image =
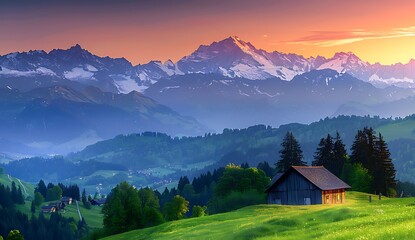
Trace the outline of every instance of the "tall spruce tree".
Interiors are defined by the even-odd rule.
[[[390,155],[387,145],[380,133],[377,139],[374,129],[365,127],[365,128],[357,133],[351,149],[352,153],[350,158],[352,164],[360,164],[367,169],[369,174],[373,177],[373,186],[371,186],[371,192],[380,193],[387,195],[395,195],[391,194],[396,186],[395,176],[396,172],[393,164]]]
[[[372,174],[376,171],[375,166],[375,143],[376,139],[375,132],[372,128],[365,127],[363,130],[359,130],[352,145],[351,150],[351,154],[350,159],[352,164],[361,163],[364,168],[368,169],[371,174]]]
[[[334,156],[333,151],[334,143],[333,145],[333,140],[330,134],[328,134],[326,138],[321,139],[314,156],[314,160],[312,163],[313,166],[323,166],[330,170],[330,166]]]
[[[300,145],[291,132],[287,132],[285,136],[281,145],[282,146],[282,150],[280,150],[280,160],[276,163],[276,167],[279,172],[284,172],[294,165],[297,166],[305,166],[306,164],[307,163],[303,161],[303,153]]]
[[[391,195],[391,191],[392,193],[396,187],[396,178],[395,180],[396,172],[394,166],[390,157],[390,153],[388,149],[387,143],[383,140],[383,136],[379,133],[379,136],[376,142],[376,151],[375,155],[376,161],[376,171],[374,174],[374,183],[375,191],[380,192],[384,194]]]
[[[321,139],[314,156],[314,160],[312,163],[313,166],[323,166],[331,172],[337,176],[340,177],[344,164],[347,158],[347,154],[345,148],[345,146],[342,141],[338,132],[337,131],[336,136],[334,143],[333,140],[334,140],[329,133],[326,138]]]
[[[333,147],[333,162],[331,172],[338,177],[340,177],[345,163],[348,158],[347,151],[346,153],[345,145],[342,141],[340,137],[340,135],[337,131],[335,141]]]

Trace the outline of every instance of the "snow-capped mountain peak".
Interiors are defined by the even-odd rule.
[[[383,87],[392,85],[415,88],[415,60],[413,59],[406,64],[383,65],[379,63],[371,64],[362,60],[352,52],[339,52],[329,59],[320,56],[307,58],[293,53],[287,54],[276,51],[270,52],[257,48],[252,44],[236,36],[231,36],[220,41],[213,42],[208,45],[201,45],[195,51],[181,59],[176,63],[170,60],[164,62],[158,61],[152,61],[146,64],[141,64],[134,66],[124,58],[98,57],[77,44],[67,49],[54,49],[48,53],[42,50],[11,53],[0,57],[0,77],[7,78],[28,77],[37,79],[33,84],[40,88],[44,84],[58,83],[67,81],[90,85],[100,88],[105,91],[128,93],[133,90],[142,91],[161,79],[179,75],[196,73],[201,74],[218,74],[230,78],[244,78],[252,80],[261,80],[273,78],[279,78],[290,82],[295,76],[315,70],[331,69],[341,73],[348,73],[359,79],[369,82],[379,87]],[[14,81],[10,80],[9,85]]]
[[[329,59],[324,63],[320,65],[317,69],[332,69],[340,73],[343,73],[347,71],[353,70],[357,68],[366,68],[368,65],[368,63],[364,62],[353,53],[351,52],[337,52],[333,57]]]

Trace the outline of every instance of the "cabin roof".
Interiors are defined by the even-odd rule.
[[[92,198],[91,203],[94,202],[98,204],[105,204],[107,199],[106,198],[102,198],[100,199],[93,199]]]
[[[284,173],[280,173],[274,176],[269,186],[266,190],[267,193],[271,189],[282,179],[287,175],[293,171],[297,172],[317,187],[322,190],[326,190],[343,189],[351,188],[350,186],[337,177],[332,173],[322,166],[293,166]]]
[[[55,206],[49,205],[47,206],[42,206],[41,209],[44,210],[49,210],[53,208],[57,208]]]

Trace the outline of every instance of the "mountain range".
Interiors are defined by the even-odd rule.
[[[208,45],[202,45],[192,53],[176,62],[169,60],[165,62],[155,61],[135,66],[125,59],[96,56],[78,45],[65,50],[57,49],[47,52],[41,50],[11,53],[0,57],[0,132],[0,152],[12,145],[27,147],[25,152],[60,153],[79,150],[88,144],[120,134],[147,131],[165,132],[174,136],[199,135],[212,131],[220,132],[225,128],[242,128],[257,124],[263,124],[275,126],[292,122],[309,123],[328,116],[353,115],[407,116],[414,113],[415,59],[405,64],[399,63],[392,65],[371,64],[362,60],[352,53],[337,52],[331,59],[319,56],[307,58],[300,55],[261,50],[237,37],[230,37]]]
[[[10,140],[27,145],[21,153],[30,154],[40,154],[46,151],[50,154],[65,153],[77,150],[102,139],[107,139],[117,135],[148,131],[169,132],[174,135],[199,135],[205,133],[208,129],[192,118],[183,116],[169,108],[135,91],[125,94],[118,94],[107,92],[103,92],[98,88],[90,86],[85,88],[81,91],[75,90],[69,87],[56,85],[50,87],[38,88],[25,92],[16,89],[0,88],[0,139]],[[9,150],[10,143],[0,141],[0,150],[5,151]]]
[[[364,81],[369,82],[378,87],[384,87],[393,85],[407,88],[415,86],[415,60],[413,59],[406,64],[399,63],[392,65],[371,64],[363,61],[351,52],[346,53],[342,52],[337,53],[331,58],[326,58],[321,56],[306,58],[300,55],[280,53],[276,51],[270,52],[257,48],[250,43],[244,41],[237,37],[230,37],[221,41],[206,45],[202,45],[192,53],[175,63],[170,60],[163,63],[159,61],[152,61],[146,64],[140,64],[134,67],[128,60],[121,58],[99,57],[76,45],[66,50],[58,49],[53,50],[48,53],[42,50],[11,53],[0,57],[0,75],[2,79],[0,86],[27,89],[50,85],[79,83],[98,87],[105,91],[120,93],[127,93],[134,90],[142,92],[158,80],[181,75],[197,73],[206,74],[218,74],[225,77],[234,78],[244,78],[252,80],[262,80],[276,77],[282,80],[290,81],[296,76],[314,70],[331,69],[341,73],[348,73],[353,76]],[[26,81],[30,79],[36,78],[36,81]]]

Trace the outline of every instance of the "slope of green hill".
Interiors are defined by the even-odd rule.
[[[248,207],[232,212],[203,217],[170,222],[155,227],[133,231],[105,238],[106,240],[163,239],[290,239],[415,239],[415,198],[395,199],[385,199],[378,201],[375,195],[372,203],[368,203],[368,194],[353,192],[347,192],[347,203],[343,205],[286,206],[274,205],[260,205]]]
[[[98,206],[91,206],[91,209],[87,209],[83,206],[81,202],[79,202],[79,206],[82,218],[83,217],[90,229],[99,229],[103,227],[103,215],[101,211],[102,207]],[[64,210],[58,211],[62,216],[68,218],[73,218],[77,221],[79,221],[79,217],[76,205],[74,202],[73,204],[66,206]],[[31,201],[25,201],[25,205],[16,205],[16,209],[21,212],[29,216],[32,214],[30,209],[31,205]],[[39,212],[40,214],[40,208],[42,207],[37,207],[35,213],[36,217]],[[51,202],[44,202],[41,206],[46,206]],[[45,212],[44,216],[49,218],[50,214],[46,213]],[[57,201],[52,201],[53,203]]]
[[[21,179],[16,178],[4,173],[0,173],[0,184],[2,184],[6,186],[10,186],[10,188],[13,181],[14,181],[16,185],[16,187],[20,186],[23,194],[26,197],[30,196],[33,197],[34,191],[34,187],[32,184],[19,180]]]
[[[386,141],[390,141],[398,139],[410,139],[415,140],[415,119],[411,117],[408,117],[408,118],[388,124],[381,126],[380,127],[376,129],[376,131],[382,133],[384,136]]]

